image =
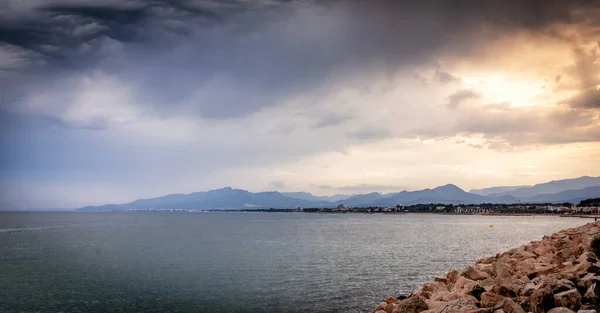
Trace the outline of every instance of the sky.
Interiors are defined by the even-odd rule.
[[[36,208],[72,208],[87,205],[124,202],[173,193],[186,193],[230,186],[253,191],[305,191],[320,195],[416,190],[452,183],[466,190],[503,185],[522,185],[587,175],[600,177],[600,1],[509,0],[399,1],[165,0],[2,0],[0,10],[0,207],[13,209]]]

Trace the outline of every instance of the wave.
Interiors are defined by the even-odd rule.
[[[30,227],[16,228],[12,228],[0,229],[0,233],[10,233],[25,232],[29,232],[45,230],[52,229],[60,228],[64,228],[64,226],[43,226],[39,227]]]

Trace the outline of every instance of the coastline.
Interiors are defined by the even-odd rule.
[[[590,244],[593,238],[600,235],[600,222],[592,222],[582,226],[564,230],[494,256],[478,259],[475,264],[460,270],[455,269],[447,273],[445,277],[436,277],[433,281],[411,295],[385,299],[372,311],[375,313],[435,313],[458,312],[487,313],[548,313],[596,313],[600,308],[600,262],[595,254],[590,251]]]

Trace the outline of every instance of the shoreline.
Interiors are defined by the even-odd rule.
[[[600,262],[590,247],[591,240],[600,235],[600,222],[591,222],[579,227],[566,229],[521,246],[493,256],[478,259],[476,263],[461,270],[453,269],[443,277],[436,277],[433,282],[424,285],[423,288],[407,296],[385,299],[374,309],[372,313],[443,313],[454,312],[485,313],[549,313],[596,313],[600,308]]]
[[[130,210],[108,211],[83,211],[75,210],[53,211],[44,211],[14,210],[0,210],[0,213],[286,213],[315,214],[349,214],[364,215],[369,214],[392,215],[405,215],[409,214],[430,215],[441,215],[464,216],[478,215],[479,216],[496,216],[533,217],[539,216],[548,217],[571,217],[595,219],[600,219],[600,214],[562,214],[540,213],[462,213],[440,212],[353,212],[326,212],[320,211],[316,212],[291,210],[287,211],[276,211],[272,212],[264,210],[209,210],[199,211],[177,210]]]

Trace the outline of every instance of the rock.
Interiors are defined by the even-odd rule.
[[[440,291],[448,291],[448,290],[445,284],[440,282],[434,282],[425,285],[422,290],[424,291],[428,291],[434,293]]]
[[[588,267],[587,272],[589,273],[600,274],[600,267],[596,265],[590,265],[592,266]]]
[[[384,301],[385,302],[380,302],[378,306],[377,306],[373,312],[375,312],[373,313],[381,311],[385,312],[385,309],[387,305],[388,304]]]
[[[540,246],[533,250],[533,253],[537,255],[538,256],[544,255],[548,254],[551,250],[551,247],[546,245],[542,245],[544,246]]]
[[[424,299],[418,296],[412,296],[400,302],[393,312],[394,313],[418,313],[423,311],[428,310],[428,306]]]
[[[532,258],[536,258],[538,256],[534,253],[530,252],[523,249],[517,252],[513,255],[513,257],[519,260],[523,260]]]
[[[509,278],[510,277],[514,274],[514,270],[509,266],[506,264],[499,261],[498,261],[494,263],[493,264],[493,270],[495,274],[496,278],[501,279]]]
[[[520,290],[519,294],[523,296],[530,297],[533,292],[537,290],[539,286],[538,286],[533,283],[528,283]]]
[[[528,274],[528,277],[531,279],[545,275],[551,274],[552,273],[556,270],[557,266],[555,265],[550,265],[552,264],[545,265],[535,264],[535,269]]]
[[[448,307],[445,309],[450,312],[468,310],[473,310],[477,309],[477,305],[476,304],[472,299],[462,298],[460,299],[459,299],[448,302]]]
[[[518,271],[526,273],[533,272],[535,269],[535,260],[531,258],[527,259],[525,259],[520,261],[515,265],[515,269]]]
[[[556,306],[555,302],[554,295],[551,291],[545,288],[539,288],[538,290],[534,291],[528,300],[529,304],[529,311],[533,313],[543,313],[547,311]]]
[[[449,294],[449,292],[445,291],[440,291],[431,295],[429,299],[428,300],[438,301],[442,301],[443,300],[445,296]],[[430,308],[431,310],[431,307]]]
[[[482,281],[478,281],[478,285],[482,287],[487,291],[490,291],[493,287],[495,285],[495,281],[493,279],[489,278],[487,279]]]
[[[567,308],[563,307],[556,307],[547,312],[548,313],[573,313],[575,312]]]
[[[569,280],[565,279],[559,279],[553,289],[553,293],[557,294],[562,292],[570,290],[575,289],[575,284]]]
[[[554,299],[557,306],[567,307],[572,310],[575,310],[579,308],[581,304],[581,294],[575,289],[570,290],[562,292],[554,295]]]
[[[592,309],[593,310],[580,310],[576,312],[578,313],[597,313],[597,311]]]
[[[520,305],[509,299],[506,299],[502,308],[506,313],[526,313],[525,311]]]
[[[449,279],[441,277],[437,277],[433,280],[436,282],[440,282],[445,284],[449,281],[447,280]]]
[[[586,273],[585,276],[580,279],[577,285],[577,287],[587,290],[595,281],[600,280],[600,277],[595,277],[597,276],[593,273]]]
[[[599,303],[600,301],[600,284],[599,286],[597,281],[589,287],[584,295],[584,299],[586,302],[595,303]]]
[[[469,266],[463,271],[462,276],[474,281],[484,280],[490,276],[487,273],[480,271],[475,268],[471,266]]]
[[[459,272],[455,270],[453,270],[449,272],[446,277],[449,283],[454,284],[459,276],[460,276]]]
[[[472,290],[470,293],[470,295],[471,295],[477,299],[479,301],[480,301],[482,292],[483,293],[486,292],[485,288],[482,287],[478,285],[476,285]]]
[[[491,308],[495,306],[497,304],[505,299],[504,297],[490,292],[485,292],[481,294],[480,305],[481,307],[486,308]]]
[[[477,284],[478,283],[474,281],[469,279],[462,276],[459,276],[453,286],[451,291],[457,292],[463,294],[469,294],[472,290]]]
[[[515,290],[517,288],[513,286],[508,284],[504,284],[499,287],[498,294],[505,297],[511,297],[509,298],[516,297],[517,293]]]
[[[391,304],[387,304],[386,309],[385,308],[386,313],[392,313],[398,310],[397,309],[397,308],[399,304],[395,303],[389,303]]]

